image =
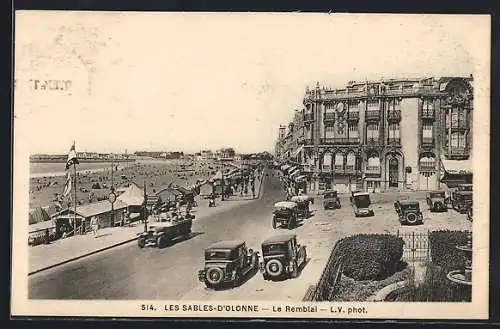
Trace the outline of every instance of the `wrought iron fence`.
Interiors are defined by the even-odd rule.
[[[430,260],[429,231],[423,232],[400,232],[398,229],[397,236],[403,239],[404,243],[403,250],[403,260],[413,263],[418,261],[423,262]]]

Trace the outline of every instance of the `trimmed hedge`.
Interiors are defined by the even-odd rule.
[[[351,278],[359,281],[366,280],[382,280],[401,270],[404,240],[393,235],[383,234],[361,234],[345,238],[339,243],[339,255],[344,258],[343,265],[343,274]]]
[[[429,240],[431,251],[431,257],[433,264],[440,266],[443,270],[447,272],[458,269],[463,269],[465,264],[466,258],[465,253],[456,249],[456,245],[466,245],[467,241],[467,233],[463,231],[458,231],[443,230],[439,231],[430,232]]]

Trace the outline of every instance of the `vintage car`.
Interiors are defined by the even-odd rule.
[[[341,208],[340,198],[338,196],[338,192],[334,190],[328,190],[330,191],[325,191],[323,195],[323,205],[325,210],[332,209],[337,209]]]
[[[357,191],[353,191],[351,196],[350,198],[351,204],[354,210],[355,216],[355,217],[368,216],[374,216],[374,212],[371,206],[371,202],[370,197],[368,192]]]
[[[220,241],[213,244],[206,248],[204,254],[205,265],[203,269],[198,271],[198,280],[204,282],[207,288],[219,288],[226,284],[232,284],[236,287],[246,275],[253,271],[258,271],[259,261],[259,253],[247,248],[245,241],[236,240],[238,241]]]
[[[463,214],[467,213],[468,209],[472,207],[473,199],[473,192],[471,191],[456,191],[452,193],[451,204],[452,208]]]
[[[147,246],[154,246],[162,248],[172,243],[176,239],[183,237],[190,237],[193,220],[181,217],[173,218],[167,218],[164,216],[160,216],[154,220],[150,217],[148,220],[147,231],[138,233],[138,245],[141,249]]]
[[[309,202],[310,204],[310,199],[308,196],[304,195],[299,195],[301,196],[295,196],[291,197],[291,202],[295,202],[297,205],[298,215],[304,218],[308,218],[310,213]]]
[[[305,264],[307,258],[306,247],[297,243],[297,239],[295,234],[285,234],[271,237],[262,242],[262,256],[263,256],[259,265],[260,270],[265,280],[281,278],[294,278],[298,276],[299,269]]]
[[[408,224],[415,225],[413,224],[423,223],[423,216],[419,206],[419,202],[412,200],[399,200],[394,203],[394,207],[398,215],[401,224]]]
[[[290,229],[293,229],[297,223],[298,213],[298,207],[297,203],[290,201],[281,201],[274,204],[272,226],[275,230],[278,226],[285,225]]]
[[[447,211],[447,204],[446,195],[445,191],[431,191],[426,194],[426,202],[429,207],[430,211]]]

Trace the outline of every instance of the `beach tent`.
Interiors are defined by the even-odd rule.
[[[123,202],[129,206],[140,206],[143,204],[144,200],[144,191],[135,184],[130,184],[130,185],[117,199]]]
[[[39,207],[37,207],[29,212],[29,225],[38,223],[50,220],[50,216],[49,215],[43,208]]]

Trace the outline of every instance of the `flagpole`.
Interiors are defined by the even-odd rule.
[[[76,161],[73,161],[74,175],[74,235],[76,235],[76,217],[77,209],[76,211],[77,205],[77,195],[76,191],[77,185],[76,187],[77,180],[76,165]]]

